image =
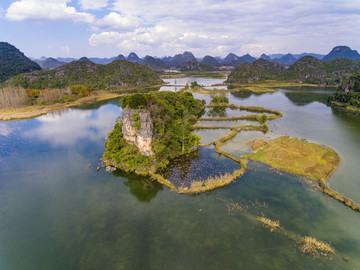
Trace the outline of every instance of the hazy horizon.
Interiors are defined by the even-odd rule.
[[[173,55],[189,51],[199,58],[208,55],[225,57],[228,53],[232,52],[240,56],[248,53],[258,58],[262,53],[269,54],[300,54],[304,52],[322,54],[328,54],[334,46],[345,45],[356,50],[360,48],[360,37],[354,34],[360,31],[360,6],[357,0],[352,0],[344,2],[339,0],[326,1],[308,0],[303,1],[295,0],[285,2],[277,0],[239,1],[224,0],[220,2],[215,0],[181,1],[155,1],[136,0],[124,2],[120,0],[10,0],[0,4],[0,24],[3,40],[17,47],[29,57],[38,58],[42,56],[79,58],[83,56],[106,58],[121,54],[126,55],[133,51],[141,57],[148,55],[160,57]]]

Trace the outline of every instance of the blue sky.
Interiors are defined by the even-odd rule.
[[[24,0],[0,0],[0,18],[1,40],[13,44],[28,56],[37,58],[41,56],[54,57],[109,57],[121,54],[127,55],[133,51],[142,57],[146,55],[161,56],[172,55],[190,50],[198,57],[209,55],[225,57],[230,51],[239,55],[249,53],[254,56],[259,56],[263,53],[295,53],[310,52],[326,54],[336,45],[345,45],[360,51],[360,0],[280,0],[165,0]]]

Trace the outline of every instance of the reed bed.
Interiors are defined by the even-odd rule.
[[[201,129],[234,129],[231,127],[222,126],[208,125],[195,125],[191,128],[194,130]]]
[[[305,254],[309,254],[314,258],[318,259],[316,258],[326,257],[330,255],[335,253],[335,251],[333,247],[331,247],[331,245],[327,243],[310,236],[304,236],[299,242],[300,246],[299,249],[301,253]]]
[[[237,116],[219,117],[202,117],[198,120],[203,121],[227,121],[244,120],[250,120],[257,121],[259,116],[259,115],[250,114],[248,115]]]
[[[225,174],[220,176],[211,177],[211,176],[204,180],[196,180],[192,181],[189,188],[187,187],[180,187],[178,190],[179,193],[186,194],[197,194],[208,191],[214,190],[214,189],[228,185],[235,180],[241,176],[245,173],[245,168],[241,168],[241,169],[234,171],[232,174],[228,173]]]
[[[158,174],[150,174],[150,177],[154,180],[168,187],[172,190],[176,190],[176,188],[169,180]]]
[[[19,107],[24,106],[28,104],[29,98],[25,89],[20,87],[8,87],[0,89],[0,108],[7,107]]]
[[[360,212],[360,205],[348,198],[341,194],[330,188],[326,185],[325,180],[319,180],[319,189],[325,194],[338,201],[342,203],[346,206],[354,210],[355,211]]]
[[[275,231],[279,229],[281,229],[279,221],[275,221],[264,217],[257,217],[257,219],[264,227],[269,229],[271,232]]]
[[[60,101],[64,101],[64,98],[67,97],[67,91],[64,89],[46,89],[40,91],[39,98],[38,102],[41,104],[41,103],[50,104],[56,103]]]
[[[221,136],[220,141],[221,142],[223,143],[231,139],[236,136],[238,132],[237,129],[232,129],[231,132],[225,135]]]

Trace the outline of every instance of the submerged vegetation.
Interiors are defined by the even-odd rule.
[[[336,252],[334,248],[328,243],[324,241],[319,240],[314,237],[310,236],[303,236],[297,233],[287,230],[280,225],[280,221],[271,219],[264,216],[262,210],[260,214],[252,214],[249,210],[253,208],[262,208],[267,206],[258,202],[247,202],[243,203],[235,202],[231,199],[228,201],[222,201],[227,205],[228,215],[233,216],[238,213],[246,217],[254,223],[260,224],[271,232],[284,236],[291,240],[295,245],[295,246],[302,254],[310,256],[312,259],[317,260],[323,261],[325,259],[331,260],[333,256]]]
[[[248,158],[268,164],[277,169],[294,174],[307,177],[317,181],[317,188],[325,194],[334,199],[342,203],[346,206],[360,213],[360,205],[341,194],[333,190],[326,184],[326,180],[330,177],[340,164],[340,158],[334,150],[326,146],[309,143],[305,140],[283,136],[273,140],[265,141],[261,139],[256,139],[251,142],[254,153],[247,155]]]

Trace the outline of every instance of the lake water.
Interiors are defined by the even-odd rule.
[[[103,153],[105,138],[122,112],[119,103],[115,100],[84,108],[72,109],[22,121],[0,122],[0,269],[173,269],[360,269],[360,215],[314,189],[295,176],[274,171],[268,166],[250,161],[247,173],[232,184],[209,193],[194,196],[178,194],[149,179],[119,172],[107,173],[102,169],[96,173],[96,168]],[[331,187],[360,203],[360,118],[342,113],[335,112],[324,104],[330,91],[320,91],[311,89],[291,90],[282,89],[275,93],[256,95],[249,93],[228,93],[230,102],[239,105],[254,105],[282,110],[284,117],[270,122],[271,133],[241,132],[222,148],[236,156],[249,152],[251,148],[245,143],[255,137],[274,138],[283,135],[296,136],[331,147],[337,151],[343,161],[329,181]],[[260,225],[253,217],[262,215],[279,222],[287,231],[297,235],[310,236],[330,243],[337,250],[332,260],[324,259],[319,260],[299,252],[298,245],[283,234],[272,232]],[[176,168],[170,173],[174,177],[178,174],[187,179],[189,172],[193,177],[208,176],[195,169],[230,171],[236,169],[235,165],[213,152],[213,147],[201,149],[198,156],[187,161],[186,169]],[[203,136],[202,142],[212,141],[227,132],[223,130],[205,130],[196,132]],[[246,215],[236,212],[228,213],[228,202],[237,202],[249,208]],[[201,84],[211,85],[223,80],[195,79]],[[185,78],[172,83],[178,85],[195,78]],[[209,95],[194,95],[209,102]],[[348,263],[342,257],[350,257]],[[234,111],[227,111],[232,116]]]

